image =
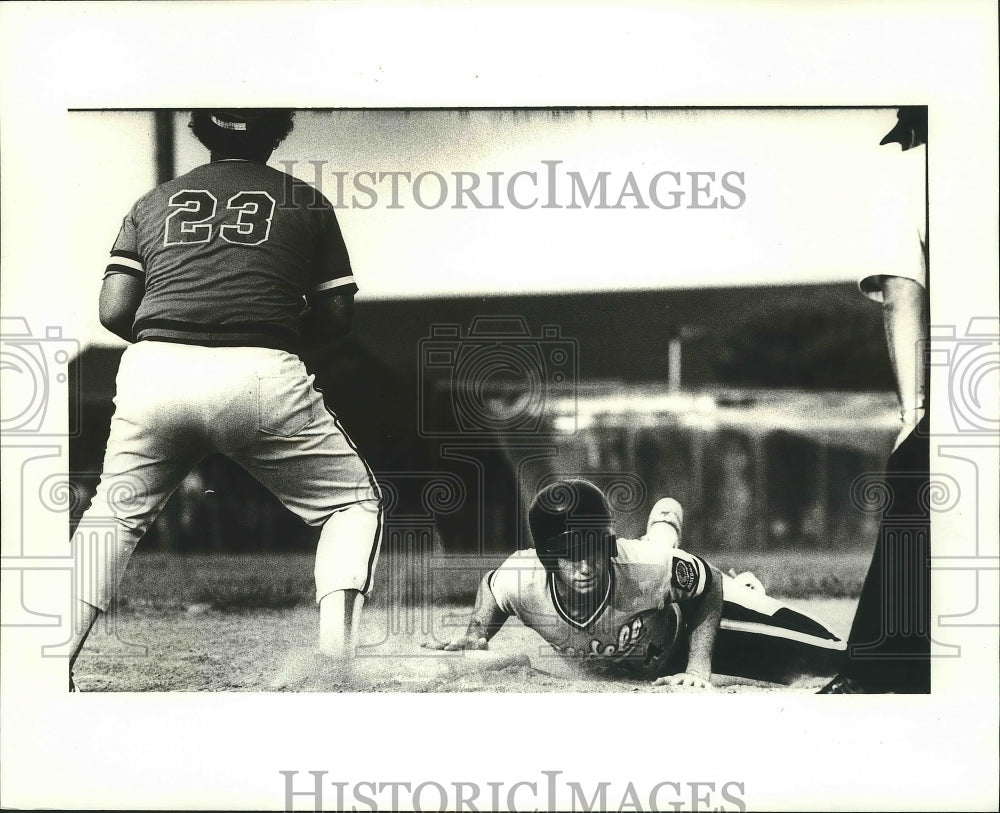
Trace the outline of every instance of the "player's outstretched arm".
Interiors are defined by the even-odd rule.
[[[689,619],[689,654],[686,670],[682,673],[658,678],[654,681],[653,686],[684,686],[698,688],[711,688],[711,669],[716,635],[721,621],[723,604],[723,576],[714,566],[706,563],[711,575],[711,581],[702,596],[684,601],[685,613]]]
[[[446,651],[471,650],[484,650],[488,648],[488,643],[503,625],[509,616],[497,603],[488,582],[489,576],[485,576],[480,583],[474,608],[465,634],[447,642],[429,641],[421,645],[426,648]]]

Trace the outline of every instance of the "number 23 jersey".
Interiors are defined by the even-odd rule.
[[[357,292],[347,250],[332,207],[317,189],[264,164],[228,158],[203,165],[150,191],[136,202],[126,217],[113,247],[106,274],[127,273],[143,281],[145,289],[133,329],[134,337],[213,346],[260,346],[294,350],[298,343],[300,318],[307,296],[323,292],[350,294]]]
[[[557,653],[570,657],[594,659],[622,666],[635,673],[658,672],[677,643],[680,614],[676,603],[702,595],[712,578],[708,566],[701,558],[657,540],[645,538],[638,540],[618,539],[618,555],[611,559],[609,585],[588,619],[573,618],[560,603],[552,575],[547,573],[533,550],[523,550],[512,555],[488,577],[488,584],[499,607],[541,635]]]

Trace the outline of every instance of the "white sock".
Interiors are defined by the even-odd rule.
[[[356,648],[355,632],[360,628],[360,619],[365,597],[358,591],[351,589],[334,591],[322,597],[319,603],[320,611],[320,624],[319,647],[321,653],[335,659],[348,659],[354,656]]]

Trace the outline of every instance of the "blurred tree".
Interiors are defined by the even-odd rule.
[[[894,382],[878,312],[854,309],[838,312],[826,308],[795,303],[784,303],[774,308],[756,308],[720,338],[720,348],[713,370],[720,383],[749,386],[856,391],[881,391],[894,389]]]

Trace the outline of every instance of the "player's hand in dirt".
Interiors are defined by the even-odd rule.
[[[655,687],[670,686],[704,689],[713,689],[710,679],[700,675],[687,673],[681,673],[673,675],[660,677],[651,684]]]
[[[479,650],[488,650],[488,644],[487,639],[483,636],[479,637],[473,636],[462,636],[445,643],[434,641],[426,641],[421,644],[421,647],[435,650],[446,651]]]

